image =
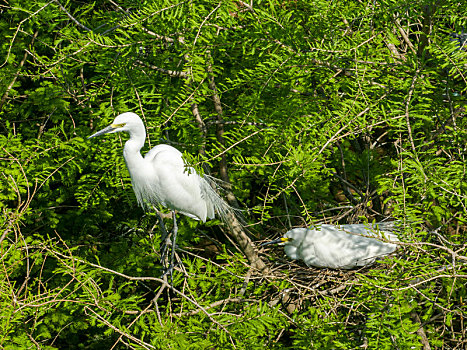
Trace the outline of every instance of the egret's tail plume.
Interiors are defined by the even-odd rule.
[[[221,183],[220,185],[221,180],[212,177],[204,174],[203,179],[204,179],[203,184],[202,192],[205,197],[206,195],[206,202],[213,206],[208,209],[208,213],[212,211],[212,219],[216,213],[221,221],[230,226],[232,219],[232,214],[242,225],[245,222],[241,210],[231,206],[218,194],[217,190],[222,190]]]
[[[205,186],[204,192],[209,202],[214,204],[214,209],[218,216],[228,227],[230,233],[235,239],[244,253],[251,265],[253,267],[266,274],[268,270],[267,266],[258,255],[254,245],[245,230],[245,221],[241,210],[233,207],[230,205],[220,197],[216,190],[221,188],[222,181],[208,176],[204,174]]]

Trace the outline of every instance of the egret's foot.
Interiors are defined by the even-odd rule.
[[[166,276],[170,276],[172,281],[173,279],[173,275],[174,269],[176,265],[172,264],[171,264],[167,267],[165,267],[161,276],[162,277]]]
[[[173,246],[173,242],[169,240],[161,246],[161,255],[160,262],[164,269],[166,269],[170,266],[176,266],[175,260],[175,250],[179,249],[178,248],[178,245]]]
[[[161,257],[162,273],[161,278],[166,276],[170,276],[171,284],[173,283],[173,272],[175,268],[178,264],[175,252],[177,248],[178,250],[178,245],[176,244],[168,237],[161,247]]]
[[[161,246],[161,255],[160,262],[163,266],[165,268],[168,264],[168,260],[169,252],[171,244],[172,243],[170,239],[167,239]]]
[[[173,263],[175,262],[170,262],[168,266],[167,267],[163,267],[163,271],[161,277],[163,279],[167,278],[166,277],[166,276],[170,276],[170,282],[167,283],[171,284],[169,285],[173,287],[173,273],[175,268],[178,264]]]

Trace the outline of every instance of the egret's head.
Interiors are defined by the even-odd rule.
[[[88,137],[88,139],[103,135],[104,134],[119,132],[126,132],[130,133],[142,130],[144,131],[144,125],[139,116],[134,113],[130,112],[126,112],[117,116],[112,123],[112,124]]]
[[[291,241],[293,239],[284,236],[278,239],[271,241],[262,243],[261,246],[263,246],[275,244],[283,245]]]
[[[304,238],[306,234],[307,230],[306,228],[296,228],[291,230],[284,234],[284,236],[278,239],[268,242],[266,242],[260,245],[263,246],[272,244],[287,245],[291,245],[296,246],[300,245]]]
[[[284,236],[276,240],[269,242],[263,243],[262,246],[272,244],[278,244],[284,246],[284,251],[289,258],[296,260],[301,259],[300,254],[300,250],[299,248],[305,238],[306,234],[308,230],[307,228],[296,228],[291,230],[284,234]]]
[[[307,233],[310,230],[306,228],[295,228],[291,230],[290,230],[284,235],[283,239],[286,239],[289,244],[295,246],[299,246],[303,242],[306,237]]]

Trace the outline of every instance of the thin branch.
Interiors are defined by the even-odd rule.
[[[23,58],[20,63],[17,71],[13,79],[9,85],[8,86],[0,102],[0,112],[9,94],[9,92],[13,86],[17,79],[26,60],[28,56],[29,53],[26,49]],[[32,46],[38,34],[37,30],[34,34],[30,44],[30,46]]]
[[[431,350],[431,347],[428,341],[428,339],[425,332],[420,319],[417,313],[415,312],[411,312],[411,316],[414,321],[421,326],[416,330],[416,333],[420,336],[420,340],[423,346],[423,349],[426,350]]]
[[[217,158],[222,156],[228,152],[230,150],[235,147],[239,144],[243,142],[257,134],[261,132],[266,130],[266,128],[264,128],[256,131],[246,136],[242,139],[236,142],[221,152],[214,156],[209,159],[208,161],[211,161]],[[277,162],[280,163],[284,163],[282,162]]]
[[[140,60],[137,60],[134,62],[142,66],[155,70],[168,75],[172,77],[187,78],[187,72],[181,71],[168,70],[163,68],[158,67],[150,64],[147,64]]]
[[[82,24],[68,12],[64,6],[57,0],[54,0],[54,2],[58,4],[62,11],[66,12],[65,13],[75,24],[84,29],[87,31],[91,31],[92,33],[92,29],[89,28]]]
[[[229,226],[232,236],[235,238],[251,265],[261,271],[266,271],[267,267],[258,254],[254,247],[253,243],[246,233],[238,219],[233,213],[229,213]],[[216,125],[216,136],[218,141],[224,149],[220,156],[220,177],[227,185],[226,191],[227,195],[227,200],[230,205],[238,208],[238,204],[235,196],[232,191],[228,171],[226,155],[224,133],[224,127],[222,123]],[[217,120],[223,122],[223,110],[217,87],[214,78],[214,73],[212,67],[212,58],[208,50],[208,57],[209,61],[207,67],[209,88],[213,91],[212,97],[217,116]]]
[[[8,63],[8,60],[10,56],[13,45],[14,42],[18,33],[21,29],[22,24],[30,19],[36,15],[52,3],[55,0],[51,0],[29,16],[21,21],[16,28],[15,33],[14,33],[9,45],[7,54],[5,58],[5,61],[0,65],[0,69],[1,68]]]
[[[209,62],[207,67],[208,77],[208,82],[209,88],[213,91],[212,98],[214,105],[215,110],[217,114],[217,120],[222,123],[216,124],[216,137],[218,142],[225,148],[225,140],[223,136],[224,132],[223,123],[223,110],[220,98],[218,92],[217,87],[214,80],[214,73],[212,67],[212,58],[209,52],[208,53]],[[220,164],[220,172],[221,178],[225,183],[230,183],[227,168],[227,162],[225,153],[223,153],[221,157]]]
[[[126,328],[128,329],[144,314],[151,311],[149,309],[151,306],[151,304],[148,304],[148,305],[144,310],[140,311],[138,311],[138,315],[137,316]],[[117,345],[119,343],[123,336],[127,336],[127,334],[122,332],[121,332],[119,337],[115,342],[110,350],[113,350]],[[163,289],[162,287],[161,290]],[[162,324],[161,325],[162,327]]]
[[[213,323],[217,325],[228,334],[230,334],[228,330],[220,323],[213,319],[212,315],[203,307],[200,304],[171,285],[165,280],[160,278],[150,276],[146,277],[140,277],[130,276],[100,265],[96,264],[77,258],[73,256],[68,256],[53,250],[45,246],[44,248],[51,253],[56,256],[60,256],[64,258],[79,262],[119,276],[124,278],[128,280],[137,281],[146,281],[150,280],[159,282],[164,286],[188,301],[201,310]]]
[[[207,128],[205,123],[201,117],[198,106],[198,104],[193,102],[191,105],[191,110],[194,117],[198,125],[198,127],[200,131],[202,139],[203,140],[201,146],[199,153],[203,155],[205,155],[206,140],[207,134]]]
[[[249,11],[254,12],[253,5],[253,1],[251,1],[251,4],[249,4],[243,1],[239,0],[237,2],[237,3],[247,8]]]
[[[146,349],[154,349],[156,348],[152,345],[143,341],[140,339],[135,337],[130,334],[123,331],[109,322],[95,311],[90,308],[91,307],[86,306],[84,309],[89,311],[93,314],[95,318],[103,323],[110,328],[116,332],[120,334],[119,341],[123,337],[125,337],[135,342]]]
[[[412,150],[414,154],[415,159],[420,163],[416,150],[413,138],[412,128],[411,127],[409,115],[409,107],[415,87],[416,82],[418,78],[418,76],[420,72],[420,68],[417,68],[411,84],[406,102],[405,107],[405,114],[406,122],[408,133],[409,141],[411,145]],[[428,179],[426,174],[425,173],[422,168],[422,172],[426,181]],[[419,78],[423,78],[423,74],[422,76]]]
[[[158,34],[144,27],[142,27],[142,29],[143,31],[159,40],[171,43],[173,43],[176,41],[177,41],[182,44],[186,43],[185,42],[185,40],[183,36],[179,36],[176,40],[170,37]],[[176,35],[182,33],[175,33]]]
[[[169,122],[176,113],[186,104],[191,101],[193,97],[196,93],[200,86],[204,83],[204,79],[203,79],[188,97],[180,104],[177,107],[171,114],[161,125],[164,125]]]
[[[205,23],[213,13],[219,9],[221,5],[221,2],[219,2],[219,4],[205,17],[200,25],[200,26],[197,33],[195,37],[195,39],[193,43],[193,47],[195,46],[198,38],[200,34],[201,30]]]
[[[421,57],[425,51],[426,46],[428,46],[429,42],[429,36],[432,30],[432,16],[434,12],[434,8],[436,5],[436,1],[431,5],[423,5],[423,15],[422,32],[420,36],[418,49],[417,52],[418,56]]]
[[[399,31],[399,32],[407,45],[414,54],[416,53],[416,51],[414,47],[409,38],[402,27],[401,27],[400,23],[398,19],[396,19],[395,22],[396,25]]]
[[[336,177],[343,183],[344,187],[344,192],[346,193],[346,197],[354,204],[358,203],[358,202],[351,193],[348,188],[352,188],[361,198],[364,198],[364,194],[355,186],[347,180],[335,172],[331,171],[332,175]]]
[[[224,120],[209,120],[209,118],[206,122],[206,124],[210,125],[214,124],[214,125],[218,124],[229,125],[237,125],[244,126],[242,125],[255,126],[264,126],[268,125],[266,123],[256,122],[247,122],[244,120],[237,121],[235,120],[228,121]]]

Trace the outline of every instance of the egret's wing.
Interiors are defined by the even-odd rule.
[[[302,255],[298,253],[298,248],[290,244],[288,244],[284,246],[284,251],[287,256],[291,259],[294,260],[303,260],[303,256]]]
[[[207,218],[213,219],[217,213],[222,220],[226,223],[228,214],[234,210],[218,195],[215,189],[217,185],[213,178],[206,175],[200,176],[195,169],[185,164],[181,152],[169,145],[158,145],[149,151],[145,157],[151,163],[157,178],[154,186],[157,190],[162,204],[178,211],[190,217],[196,217],[204,222]]]
[[[350,234],[374,237],[388,240],[398,242],[399,240],[397,236],[393,231],[397,229],[396,225],[390,222],[383,222],[385,223],[367,224],[351,224],[337,225],[336,227]]]
[[[348,269],[373,263],[376,258],[391,253],[396,249],[397,245],[384,242],[377,239],[370,238],[354,234],[350,234],[341,226],[346,226],[345,229],[351,229],[348,225],[337,226],[331,225],[321,225],[320,229],[316,231],[313,239],[314,251],[313,255],[305,256],[308,251],[303,249],[304,261],[309,265],[333,268]],[[365,231],[361,225],[357,227],[361,234],[369,234]]]
[[[163,151],[165,153],[165,157],[168,157],[169,160],[174,161],[178,163],[181,161],[183,165],[183,161],[182,154],[180,151],[173,147],[169,145],[163,144],[159,144],[154,147],[145,154],[144,158],[149,161],[154,162],[154,158]]]
[[[312,266],[332,268],[351,268],[349,266],[355,258],[354,243],[344,231],[339,229],[333,225],[321,225],[318,229],[308,231],[313,235],[308,234],[302,244],[303,247],[302,252],[303,259],[308,266]]]
[[[200,177],[193,168],[186,166],[182,157],[182,153],[172,146],[162,144],[154,147],[144,157],[151,168],[151,183],[146,185],[149,190],[157,201],[168,208],[176,210],[187,216],[204,221],[206,220],[206,205],[201,197],[200,184]]]

